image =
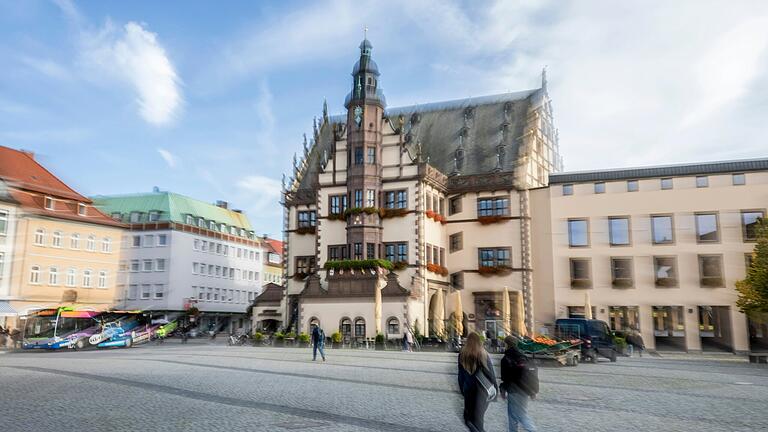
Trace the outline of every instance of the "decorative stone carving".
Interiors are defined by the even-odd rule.
[[[480,191],[506,190],[515,189],[515,178],[514,173],[508,172],[493,173],[462,176],[453,176],[447,179],[447,192],[452,194],[457,193]]]

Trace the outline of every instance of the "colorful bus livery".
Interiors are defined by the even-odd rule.
[[[90,310],[80,310],[70,307],[61,307],[56,309],[47,309],[41,310],[27,318],[26,322],[22,347],[26,349],[45,349],[52,350],[66,348],[83,348],[87,346],[89,338],[101,329],[97,318],[101,312]]]

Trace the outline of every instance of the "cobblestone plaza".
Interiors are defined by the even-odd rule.
[[[199,344],[179,345],[170,341],[164,345],[105,351],[8,353],[0,355],[0,387],[6,390],[0,394],[0,423],[3,431],[64,430],[131,430],[196,431],[225,430],[273,431],[466,431],[461,419],[462,402],[456,388],[455,354],[329,350],[327,362],[312,363],[309,349],[257,348]],[[719,359],[645,357],[641,359],[620,358],[617,363],[582,364],[575,368],[540,368],[541,393],[530,409],[541,431],[551,431],[723,431],[752,431],[768,429],[768,369],[729,356]],[[485,419],[488,431],[506,431],[505,405],[500,402],[491,404]]]

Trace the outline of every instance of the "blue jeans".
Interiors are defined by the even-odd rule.
[[[507,408],[509,424],[509,432],[517,432],[519,423],[527,432],[536,432],[536,427],[527,412],[527,408],[529,396],[517,389],[507,393]]]
[[[317,351],[319,350],[323,360],[325,360],[324,348],[321,344],[317,343],[315,343],[313,347],[313,361],[316,360],[317,355]]]

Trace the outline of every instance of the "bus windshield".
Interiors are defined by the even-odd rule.
[[[56,327],[56,315],[51,316],[32,316],[28,318],[25,327],[25,338],[53,338]]]

